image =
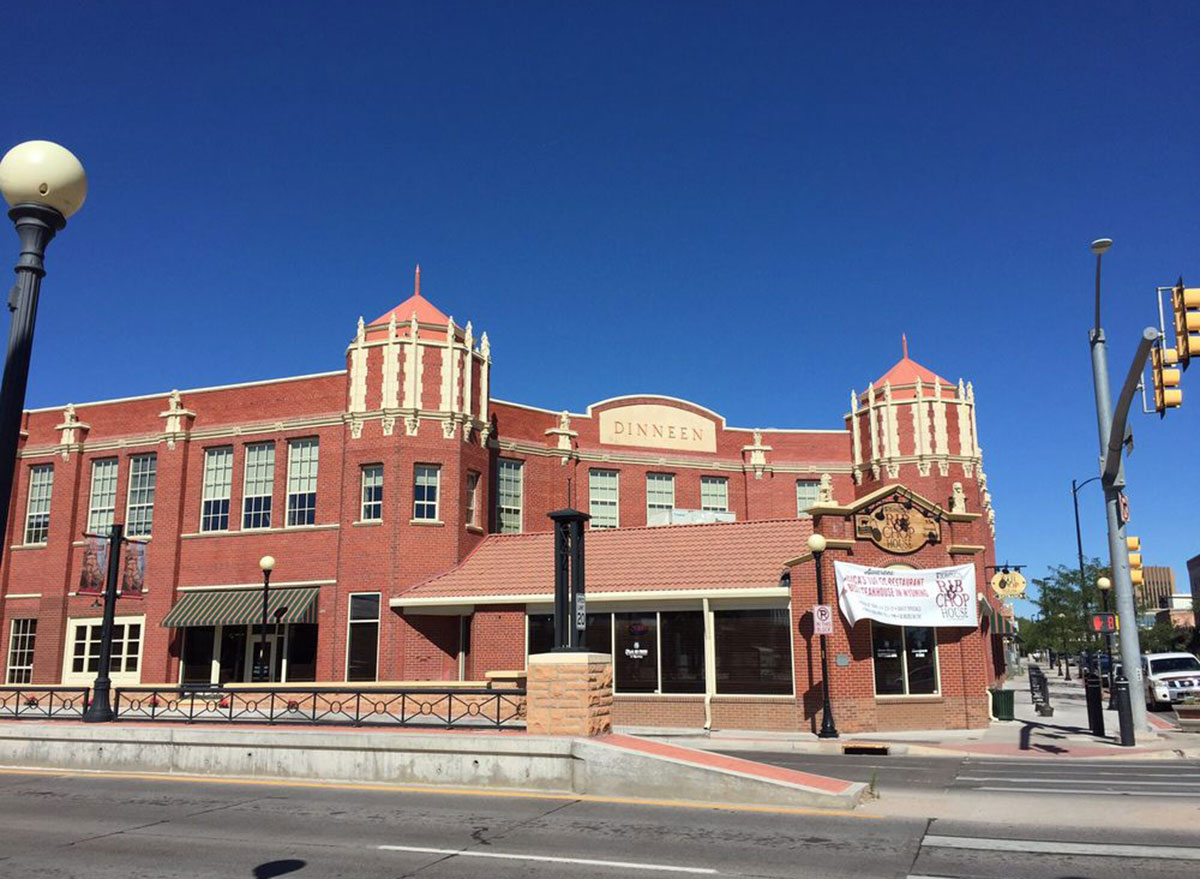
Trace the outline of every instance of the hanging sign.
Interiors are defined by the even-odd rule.
[[[975,566],[971,564],[924,570],[896,570],[866,567],[835,560],[834,565],[840,608],[851,626],[861,619],[871,619],[882,623],[905,626],[962,627],[978,627]]]
[[[993,591],[1000,598],[1018,597],[1024,595],[1026,587],[1026,580],[1023,575],[1016,571],[1008,571],[1000,570],[992,578],[990,584]]]
[[[123,598],[131,598],[142,599],[144,592],[144,583],[146,543],[142,541],[128,540],[125,545],[124,554],[124,567],[120,584],[119,596]]]
[[[814,633],[818,635],[833,635],[833,613],[831,605],[813,605]]]
[[[82,566],[77,594],[82,595],[103,595],[105,588],[105,576],[109,543],[108,538],[90,534],[86,534],[83,549],[83,555]]]

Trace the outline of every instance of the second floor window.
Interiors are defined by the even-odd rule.
[[[414,506],[413,519],[423,521],[438,521],[438,499],[440,483],[440,468],[433,465],[417,465],[415,469],[414,490]]]
[[[243,498],[243,530],[269,528],[272,522],[272,500],[274,485],[275,443],[269,442],[251,444],[246,447]]]
[[[657,514],[660,518],[665,510],[669,521],[670,512],[675,508],[675,487],[673,474],[665,474],[649,473],[646,478],[647,524],[654,523]]]
[[[519,533],[522,529],[523,483],[523,462],[501,459],[498,463],[497,488],[497,525],[499,533]]]
[[[377,521],[382,519],[383,481],[383,465],[367,465],[362,468],[362,498],[361,521]]]
[[[30,481],[24,539],[24,544],[42,544],[47,542],[49,524],[53,478],[53,465],[37,465],[30,468]]]
[[[110,529],[114,521],[119,463],[116,458],[92,461],[91,480],[87,529],[91,533],[104,534]]]
[[[701,510],[723,512],[728,511],[728,479],[723,477],[701,476]]]
[[[135,455],[131,459],[125,533],[132,536],[146,536],[151,534],[152,528],[156,481],[156,471],[157,461],[156,454]]]
[[[202,492],[201,531],[221,531],[228,530],[232,479],[233,452],[232,446],[206,450],[205,454]]]
[[[820,484],[819,480],[798,480],[796,484],[797,508],[797,516],[804,518],[810,517],[807,510],[817,504],[818,492]]]
[[[589,470],[589,508],[591,528],[616,528],[619,524],[619,476],[617,470]]]
[[[479,472],[469,471],[467,479],[466,514],[465,519],[466,525],[474,527],[479,527],[478,516],[478,497],[480,480],[480,476]]]
[[[319,442],[316,438],[293,441],[289,443],[287,513],[287,526],[314,525],[317,491],[318,460]]]

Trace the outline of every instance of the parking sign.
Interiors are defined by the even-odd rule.
[[[813,605],[814,630],[815,634],[822,635],[831,635],[833,632],[833,614],[831,605]]]

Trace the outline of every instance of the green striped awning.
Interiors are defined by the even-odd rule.
[[[183,595],[163,620],[163,627],[184,627],[222,625],[239,625],[262,623],[263,591],[256,589],[238,589],[189,592]],[[268,594],[267,617],[269,622],[291,624],[316,623],[317,596],[320,589],[316,587],[270,589]]]

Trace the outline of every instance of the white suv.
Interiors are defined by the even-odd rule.
[[[1200,696],[1200,659],[1189,653],[1172,653],[1148,654],[1142,656],[1142,668],[1147,707],[1153,709],[1162,704],[1169,704],[1181,701],[1186,695]]]

